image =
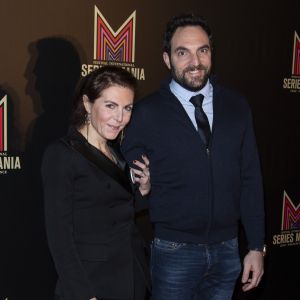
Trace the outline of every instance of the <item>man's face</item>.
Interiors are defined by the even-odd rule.
[[[171,49],[170,56],[165,51],[163,54],[163,59],[167,66],[171,71],[173,77],[180,85],[189,90],[194,91],[200,90],[206,83],[210,74],[211,68],[211,49],[208,36],[204,30],[199,26],[178,27],[171,40]]]

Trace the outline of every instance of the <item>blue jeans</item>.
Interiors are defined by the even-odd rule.
[[[151,262],[151,272],[153,289],[152,290],[152,300],[229,300],[231,299],[235,284],[241,270],[241,266],[238,248],[238,243],[237,238],[230,240],[210,245],[206,244],[193,244],[172,242],[155,238],[152,245]]]

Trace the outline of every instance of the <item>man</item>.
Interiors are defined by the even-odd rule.
[[[122,146],[123,152],[129,163],[139,155],[146,154],[150,160],[152,189],[150,197],[150,217],[154,227],[154,239],[152,247],[152,266],[153,300],[231,299],[236,280],[241,270],[237,240],[238,221],[241,220],[247,236],[249,252],[244,258],[242,278],[243,290],[247,291],[257,286],[263,274],[264,222],[263,195],[259,162],[249,106],[241,96],[216,84],[210,79],[212,48],[212,38],[210,29],[204,20],[192,14],[185,14],[173,18],[167,25],[165,33],[163,59],[173,79],[156,92],[137,103]]]

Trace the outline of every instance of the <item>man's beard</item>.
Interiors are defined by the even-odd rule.
[[[197,66],[190,66],[186,68],[180,73],[178,71],[171,63],[171,73],[174,80],[179,84],[186,89],[190,91],[198,91],[204,87],[207,82],[210,75],[210,69],[200,64]],[[203,77],[198,77],[190,79],[185,76],[187,72],[191,71],[195,71],[196,70],[201,70],[205,71]]]

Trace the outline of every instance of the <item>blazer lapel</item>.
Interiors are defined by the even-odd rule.
[[[125,170],[123,171],[116,165],[108,159],[101,153],[97,154],[87,145],[79,141],[69,140],[62,140],[66,143],[76,151],[78,152],[102,171],[104,172],[113,179],[117,182],[127,191],[132,195],[132,188],[131,183],[126,175]]]
[[[181,114],[180,119],[185,125],[189,127],[194,131],[196,135],[199,135],[194,125],[180,101],[177,98],[169,89],[168,93],[167,93],[164,91],[166,94],[167,98],[163,98],[165,99],[169,102],[168,105],[172,105],[170,106],[177,111],[175,112]]]
[[[218,86],[214,85],[213,88],[213,118],[212,135],[212,139],[214,133],[217,128],[220,128],[220,124],[222,126],[226,126],[222,123],[224,123],[223,119],[224,117],[223,110],[224,112],[224,105],[222,99],[222,95]]]

